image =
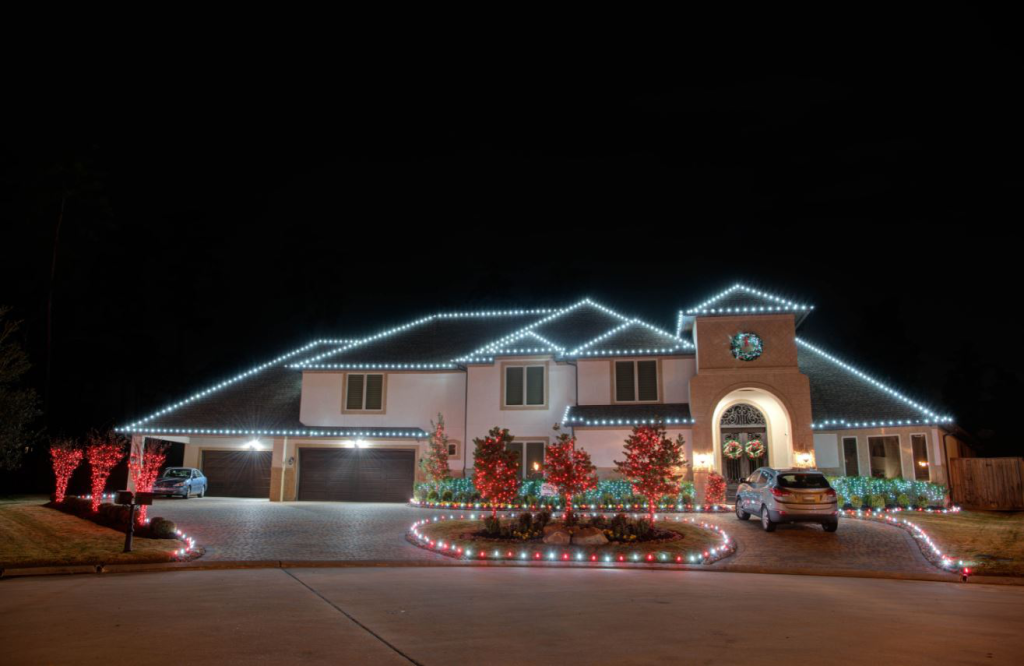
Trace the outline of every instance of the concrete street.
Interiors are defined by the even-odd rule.
[[[23,578],[0,581],[0,649],[5,666],[25,664],[180,664],[184,663],[257,664],[300,662],[307,664],[465,664],[798,663],[827,664],[1018,664],[1024,649],[1024,587],[912,581],[703,572],[484,567],[353,568],[226,570]]]

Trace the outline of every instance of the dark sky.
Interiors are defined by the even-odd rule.
[[[607,27],[584,45],[566,41],[541,54],[528,39],[493,62],[468,48],[443,64],[389,48],[312,63],[312,48],[283,61],[267,50],[216,68],[195,62],[161,63],[114,95],[75,86],[75,102],[30,113],[19,130],[4,133],[0,302],[14,307],[35,365],[30,381],[44,391],[46,298],[60,187],[70,188],[56,259],[52,378],[44,427],[53,435],[118,424],[318,337],[359,335],[442,309],[563,305],[586,295],[669,328],[677,311],[739,280],[818,306],[801,335],[949,412],[997,452],[1018,450],[1005,417],[1023,383],[1014,340],[1020,256],[1015,232],[1022,186],[1018,43],[1003,18],[964,11],[874,15],[767,18],[711,45],[693,43],[698,26],[627,40]]]

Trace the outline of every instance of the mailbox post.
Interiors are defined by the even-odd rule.
[[[128,553],[132,551],[132,546],[134,531],[134,523],[137,507],[143,505],[152,505],[153,493],[141,492],[134,493],[131,491],[123,490],[125,491],[118,491],[115,499],[117,504],[128,506],[129,510],[128,525],[126,531],[126,538],[123,552]]]

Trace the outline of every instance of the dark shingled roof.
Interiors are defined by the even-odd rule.
[[[817,425],[830,420],[842,421],[850,424],[889,421],[934,422],[935,418],[923,413],[926,407],[918,408],[902,400],[806,346],[802,344],[798,346],[798,365],[801,372],[809,377],[813,420]]]
[[[661,333],[639,323],[634,323],[585,348],[578,353],[585,357],[588,353],[595,354],[603,352],[610,352],[636,350],[673,349],[679,348],[676,352],[693,353],[693,347],[670,335]]]
[[[679,425],[691,423],[689,405],[685,403],[670,403],[666,404],[625,404],[603,405],[582,405],[569,407],[564,424],[576,427],[595,426],[649,424]]]
[[[615,316],[589,303],[586,303],[536,327],[533,331],[568,352],[623,324],[626,320],[620,317]]]

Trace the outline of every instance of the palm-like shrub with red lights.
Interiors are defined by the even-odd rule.
[[[683,447],[684,441],[681,435],[674,439],[667,438],[664,428],[652,426],[635,426],[624,447],[625,461],[615,461],[618,472],[633,485],[635,494],[643,496],[647,499],[650,519],[653,524],[655,510],[658,500],[666,494],[675,495],[679,493],[679,481],[682,475],[674,474],[675,469],[683,465]]]
[[[93,431],[89,436],[85,455],[91,467],[91,496],[92,510],[97,511],[100,505],[106,482],[112,470],[124,456],[124,442],[122,438],[112,433],[102,433]]]
[[[507,446],[514,440],[507,429],[493,427],[485,439],[475,438],[474,484],[483,498],[491,503],[492,517],[496,517],[498,505],[512,502],[518,494],[519,484],[519,465],[518,456]]]
[[[436,484],[451,477],[448,459],[448,437],[445,430],[443,415],[439,413],[436,423],[432,422],[432,432],[428,439],[426,452],[420,462],[420,467],[428,483],[434,484],[436,490]]]
[[[51,461],[55,477],[55,501],[60,504],[64,501],[69,480],[83,459],[83,451],[70,440],[56,440],[50,444]]]
[[[724,504],[726,497],[726,481],[718,472],[711,472],[708,477],[706,489],[706,496],[705,503],[709,505]]]
[[[546,481],[556,487],[565,500],[567,522],[572,522],[574,517],[572,511],[572,498],[597,487],[596,468],[592,463],[590,455],[583,449],[575,448],[576,438],[566,433],[560,433],[553,444],[548,446],[545,453],[544,472]]]
[[[143,460],[139,461],[138,456],[132,455],[129,461],[129,470],[137,492],[151,492],[156,479],[166,459],[166,445],[154,443],[147,446],[142,456]],[[148,506],[140,505],[136,514],[136,522],[141,525],[145,523]]]

